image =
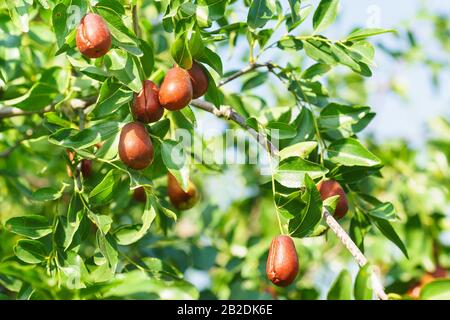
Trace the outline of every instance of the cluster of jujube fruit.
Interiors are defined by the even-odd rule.
[[[135,93],[131,108],[131,112],[135,121],[126,124],[121,130],[118,149],[119,156],[122,162],[128,167],[135,170],[142,170],[146,168],[153,162],[154,152],[152,141],[145,124],[156,122],[163,117],[164,109],[171,111],[180,110],[188,105],[192,99],[200,97],[205,94],[208,88],[208,78],[204,67],[194,60],[192,66],[188,71],[176,65],[168,70],[160,87],[150,80],[145,80],[140,93]],[[103,56],[110,50],[112,42],[110,33],[107,25],[100,15],[89,13],[82,18],[77,30],[76,44],[80,52],[88,58],[97,58]],[[168,173],[168,195],[173,205],[180,210],[190,209],[198,201],[198,193],[194,184],[190,180],[187,191],[183,190],[174,176]],[[136,201],[146,202],[145,190],[141,187],[134,190],[133,196]]]
[[[163,117],[164,109],[171,111],[180,110],[185,107],[194,99],[204,95],[208,87],[208,78],[202,65],[194,61],[190,70],[175,66],[167,71],[161,87],[149,80],[145,80],[141,91],[134,94],[131,111],[135,121],[126,124],[121,130],[119,142],[119,157],[126,166],[135,170],[142,170],[146,168],[152,163],[154,155],[153,145],[145,125],[159,120]],[[269,251],[266,267],[266,272],[268,279],[278,286],[288,286],[295,280],[299,269],[299,263],[295,245],[291,237],[286,235],[279,235],[272,240]],[[78,48],[83,55],[89,58],[97,58],[106,54],[111,46],[111,37],[108,27],[101,17],[97,14],[89,13],[82,19],[77,31],[76,42]],[[188,190],[184,191],[172,174],[168,173],[167,179],[169,200],[178,210],[185,210],[194,206],[198,199],[197,187],[189,180]],[[338,182],[331,180],[320,181],[317,187],[323,200],[338,194],[339,198],[336,207],[334,216],[339,219],[345,216],[348,210],[348,203],[345,192]],[[145,189],[141,187],[134,190],[133,197],[136,201],[142,202],[146,201]],[[82,159],[81,168],[83,176],[89,176],[92,171],[92,163]]]

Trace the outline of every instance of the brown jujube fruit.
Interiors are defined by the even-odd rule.
[[[337,181],[331,180],[327,180],[325,181],[321,181],[317,186],[323,200],[336,195],[339,195],[339,199],[335,210],[334,217],[339,219],[345,216],[348,210],[348,203],[347,198],[345,192],[341,186]]]
[[[103,56],[109,51],[112,42],[109,30],[105,22],[101,16],[93,13],[87,13],[81,20],[77,29],[76,40],[76,44],[80,52],[85,56],[91,58],[97,58]]]
[[[192,67],[188,71],[191,80],[193,91],[193,97],[194,99],[198,98],[202,96],[207,92],[208,86],[209,81],[203,66],[197,62],[193,61]]]
[[[81,161],[81,172],[84,178],[87,178],[91,176],[92,174],[92,160],[88,159],[84,159],[82,160]]]
[[[159,89],[156,84],[149,80],[144,80],[143,87],[139,94],[134,93],[134,98],[131,109],[132,113],[136,120],[146,123],[156,122],[163,116],[164,110],[159,101]]]
[[[135,201],[145,203],[147,198],[146,195],[144,187],[139,187],[133,190],[133,198]]]
[[[187,71],[179,67],[175,66],[167,71],[166,75],[161,85],[159,92],[159,101],[163,107],[169,110],[179,110],[187,106],[192,99],[193,95],[193,90],[191,82],[190,77]]]
[[[146,168],[153,160],[154,152],[152,143],[148,133],[144,125],[138,122],[132,122],[125,125],[122,129],[119,141],[119,157],[125,165],[133,169],[138,170]]]
[[[189,180],[187,191],[184,191],[176,179],[172,174],[168,173],[168,195],[171,202],[173,206],[179,210],[187,210],[193,207],[197,203],[198,199],[198,192],[196,186]]]
[[[86,178],[90,177],[92,174],[92,160],[88,159],[82,159],[81,162],[81,167],[80,167],[83,177]],[[75,163],[75,152],[67,148],[66,152],[68,156],[70,162],[73,166]],[[73,176],[72,168],[68,165],[66,165],[67,173],[70,178],[74,177]]]
[[[291,237],[283,235],[281,235],[274,238],[271,243],[266,267],[266,273],[269,280],[274,284],[278,286],[284,287],[289,285],[293,282],[297,275],[299,266],[298,263],[298,257],[294,243]]]

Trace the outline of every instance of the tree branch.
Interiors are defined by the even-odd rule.
[[[229,106],[222,106],[218,110],[213,104],[203,100],[196,99],[191,101],[190,105],[203,110],[211,113],[217,116],[217,117],[232,121],[236,123],[240,126],[245,129],[263,146],[265,150],[269,150],[270,154],[274,156],[278,155],[278,151],[276,147],[269,141],[265,135],[257,131],[250,127],[246,123],[246,119],[243,117]]]
[[[265,62],[267,63],[253,63],[242,69],[233,74],[228,77],[223,79],[218,83],[218,87],[220,87],[237,78],[241,77],[241,76],[251,72],[256,69],[259,68],[265,67],[269,69],[270,70],[276,67],[276,66],[269,62]]]
[[[266,136],[256,131],[248,126],[244,117],[243,117],[229,106],[222,106],[218,109],[213,104],[206,101],[196,99],[191,101],[191,105],[195,107],[211,113],[217,116],[217,117],[232,121],[248,131],[264,148],[268,150],[272,156],[277,156],[279,151],[271,142],[267,140]],[[330,228],[336,235],[342,243],[352,255],[360,267],[364,266],[368,263],[367,259],[346,232],[326,209],[323,209],[322,215],[325,221]],[[261,64],[254,63],[219,82],[219,87],[235,79],[260,67],[266,67],[272,70],[275,66],[269,63]],[[378,274],[373,269],[371,280],[373,289],[377,297],[382,300],[387,300],[388,298]]]

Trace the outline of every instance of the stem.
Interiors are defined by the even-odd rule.
[[[326,209],[324,207],[322,214],[325,221],[330,228],[336,235],[351,254],[354,258],[360,267],[364,266],[368,263],[367,259],[345,231]],[[384,291],[383,287],[380,280],[376,272],[372,272],[372,281],[373,289],[378,298],[382,300],[386,300],[389,298]]]
[[[133,5],[135,6],[132,6],[132,16],[133,28],[134,32],[138,38],[140,38],[141,32],[139,25],[138,14],[138,12],[137,5]]]
[[[219,110],[211,103],[196,99],[191,101],[191,105],[197,108],[204,110],[213,114],[220,118],[224,118],[234,122],[249,132],[263,147],[267,148],[268,152],[273,156],[278,155],[278,149],[269,142],[266,137],[248,126],[244,117],[239,114],[230,107],[228,106],[221,106]],[[361,267],[367,264],[367,260],[363,253],[359,249],[346,232],[330,214],[326,209],[323,209],[323,217],[325,221],[330,228],[337,236]],[[372,283],[373,289],[379,299],[384,300],[388,299],[378,275],[374,271],[372,274]]]

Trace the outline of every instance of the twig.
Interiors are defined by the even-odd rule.
[[[274,156],[278,155],[278,151],[276,147],[267,139],[265,135],[258,132],[252,128],[247,125],[246,119],[234,110],[229,106],[222,106],[218,110],[213,104],[202,100],[196,99],[191,101],[191,105],[197,108],[204,110],[213,114],[220,118],[233,121],[243,128],[247,130],[264,148],[269,150],[271,155]]]
[[[222,106],[218,109],[213,104],[206,101],[196,99],[191,101],[191,105],[195,107],[211,113],[220,118],[233,121],[246,130],[265,148],[269,151],[272,156],[278,155],[278,149],[262,134],[249,127],[246,122],[246,119],[230,107],[228,106]],[[343,228],[339,224],[325,208],[322,213],[324,219],[327,224],[340,240],[357,262],[360,267],[362,267],[368,263],[366,258]],[[377,273],[374,271],[371,278],[373,290],[378,298],[382,300],[387,300],[388,298],[385,292],[381,281]],[[219,85],[222,85],[230,81],[259,67],[265,66],[270,68],[271,64],[252,64],[222,81]]]
[[[218,87],[222,86],[229,82],[258,68],[266,67],[270,70],[276,67],[276,66],[269,62],[265,63],[253,63],[242,69],[233,74],[226,78],[225,78],[218,83]]]
[[[357,262],[360,267],[364,266],[368,263],[367,259],[345,231],[327,210],[324,208],[322,214],[325,221],[330,228],[336,235],[351,254]],[[375,271],[372,274],[372,286],[375,293],[378,298],[382,300],[386,300],[389,298],[384,291],[383,287],[379,278]]]
[[[132,16],[133,28],[134,32],[139,39],[140,35],[141,31],[140,31],[138,15],[137,9],[137,5],[133,5],[135,6],[132,6]]]

